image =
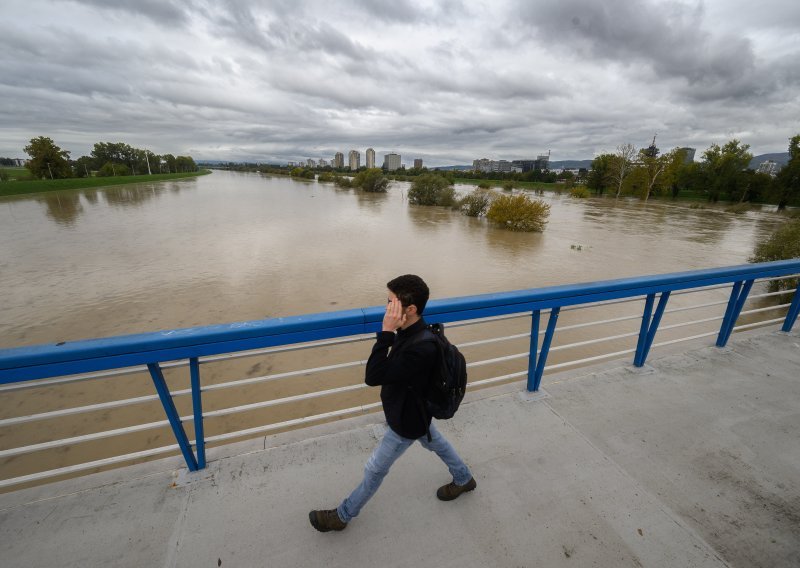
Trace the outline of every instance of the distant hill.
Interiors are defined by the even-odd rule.
[[[757,170],[760,164],[765,161],[771,160],[781,165],[781,167],[786,166],[789,160],[789,152],[781,152],[779,153],[771,153],[754,156],[749,165],[750,169]]]

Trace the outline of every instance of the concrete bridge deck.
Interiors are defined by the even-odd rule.
[[[704,347],[680,354],[654,356],[642,371],[622,362],[545,377],[543,398],[525,401],[519,384],[474,393],[455,419],[439,424],[475,472],[478,490],[448,504],[434,497],[436,487],[450,480],[442,463],[417,445],[399,460],[376,496],[344,532],[321,534],[309,527],[308,510],[333,507],[359,482],[363,465],[377,441],[382,415],[370,415],[209,451],[212,462],[206,471],[188,476],[177,457],[0,496],[0,562],[7,567],[80,566],[207,566],[212,567],[367,566],[614,566],[800,566],[800,334],[762,333],[733,336],[729,348]]]

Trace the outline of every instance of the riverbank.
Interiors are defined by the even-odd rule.
[[[0,183],[0,197],[38,193],[64,190],[83,189],[148,182],[162,181],[195,177],[210,174],[211,170],[204,169],[197,172],[125,176],[74,178],[51,180],[9,181]]]

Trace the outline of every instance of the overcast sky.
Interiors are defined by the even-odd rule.
[[[789,137],[800,132],[800,0],[721,0],[693,1],[605,0],[378,1],[132,0],[117,2],[98,0],[4,0],[0,6],[0,156],[25,157],[22,149],[33,136],[47,135],[75,158],[89,153],[95,141],[121,141],[159,153],[190,154],[196,159],[224,159],[268,162],[324,157],[354,149],[376,148],[379,163],[385,151],[398,150],[407,164],[419,156],[429,165],[466,164],[479,157],[521,159],[552,150],[552,160],[588,158],[626,142],[645,147],[658,132],[658,147],[693,146],[701,153],[710,144],[737,138],[750,145],[754,154],[786,151]]]

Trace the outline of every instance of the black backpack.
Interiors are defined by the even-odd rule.
[[[432,376],[428,391],[424,397],[415,392],[418,399],[424,402],[425,407],[421,408],[426,417],[430,416],[439,419],[449,419],[453,417],[465,395],[467,384],[467,375],[466,360],[458,348],[450,343],[444,334],[444,324],[437,323],[428,325],[425,330],[419,334],[414,342],[423,341],[431,341],[436,344],[439,355],[437,359],[437,367]],[[430,442],[430,432],[428,438]]]

